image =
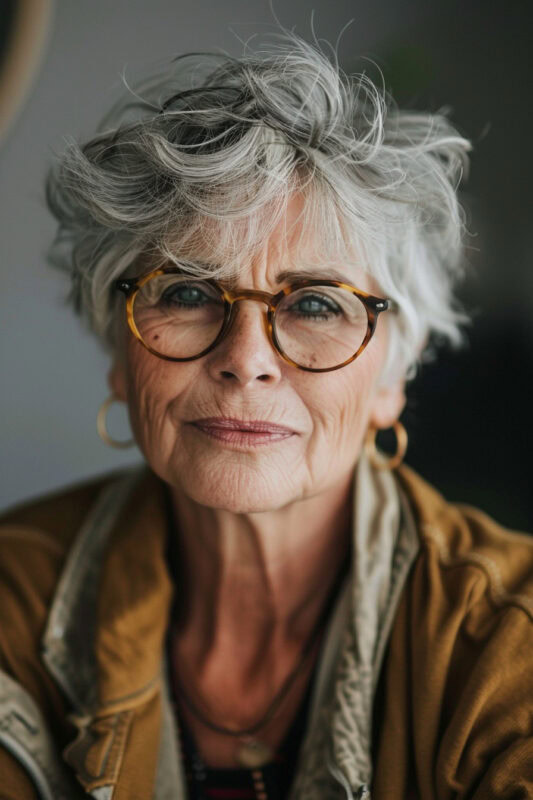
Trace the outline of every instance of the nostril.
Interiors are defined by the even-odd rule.
[[[220,373],[221,377],[228,380],[233,379],[237,379],[237,375],[230,371],[222,370]],[[269,381],[272,377],[268,374],[261,374],[255,377],[257,378],[255,379],[265,382]]]

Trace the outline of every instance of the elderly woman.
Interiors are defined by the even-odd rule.
[[[238,59],[206,55],[177,59],[170,74],[144,88],[142,103],[121,109],[94,140],[70,148],[49,178],[48,197],[61,226],[56,255],[72,274],[72,303],[111,350],[110,397],[97,416],[103,439],[115,444],[104,419],[111,400],[127,404],[133,435],[147,462],[8,512],[1,527],[0,764],[2,798],[129,800],[204,798],[323,800],[372,797],[377,800],[533,797],[532,679],[533,543],[470,507],[451,504],[402,462],[408,437],[400,423],[406,381],[435,337],[459,344],[464,317],[452,293],[461,272],[462,216],[455,192],[470,147],[443,116],[397,111],[365,76],[346,76],[317,48],[289,35],[268,50]],[[378,429],[396,430],[397,452],[387,457],[374,446]]]

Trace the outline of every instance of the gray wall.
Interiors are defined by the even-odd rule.
[[[255,0],[57,0],[51,34],[41,71],[25,106],[0,148],[0,179],[1,273],[0,314],[2,329],[0,352],[1,395],[0,400],[1,456],[0,507],[141,458],[137,451],[116,452],[105,447],[95,433],[95,414],[106,394],[107,358],[62,302],[67,288],[63,277],[46,266],[44,254],[54,232],[53,222],[45,208],[42,190],[44,174],[54,152],[61,151],[65,137],[90,135],[95,124],[120,91],[120,74],[125,65],[135,74],[151,71],[160,59],[190,49],[222,48],[238,55],[242,46],[230,29],[245,38],[273,21],[268,2]],[[309,38],[312,7],[317,34],[333,42],[348,19],[356,19],[343,37],[340,48],[341,59],[348,62],[358,53],[372,55],[380,43],[418,25],[426,13],[421,3],[391,0],[312,0],[291,0],[290,4],[273,3],[282,23]]]

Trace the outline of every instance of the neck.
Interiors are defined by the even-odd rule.
[[[172,495],[179,540],[180,613],[178,623],[179,636],[189,643],[191,657],[201,664],[222,649],[238,647],[241,662],[252,664],[265,648],[282,649],[287,642],[302,642],[314,627],[348,550],[350,541],[351,474],[342,483],[315,497],[296,502],[282,509],[262,513],[240,514],[200,506],[173,489]]]

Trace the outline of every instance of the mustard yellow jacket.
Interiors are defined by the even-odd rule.
[[[397,494],[400,522],[395,540],[382,539],[382,565],[374,552],[366,563],[356,564],[335,608],[324,643],[310,721],[295,774],[290,800],[334,800],[371,797],[375,800],[519,800],[533,797],[533,537],[505,530],[481,511],[448,501],[405,464],[390,474],[377,490]],[[83,800],[185,800],[186,794],[168,691],[163,645],[174,587],[168,572],[165,553],[167,527],[164,486],[147,468],[117,473],[7,512],[0,524],[0,797],[10,800]],[[362,613],[371,636],[359,640]]]

